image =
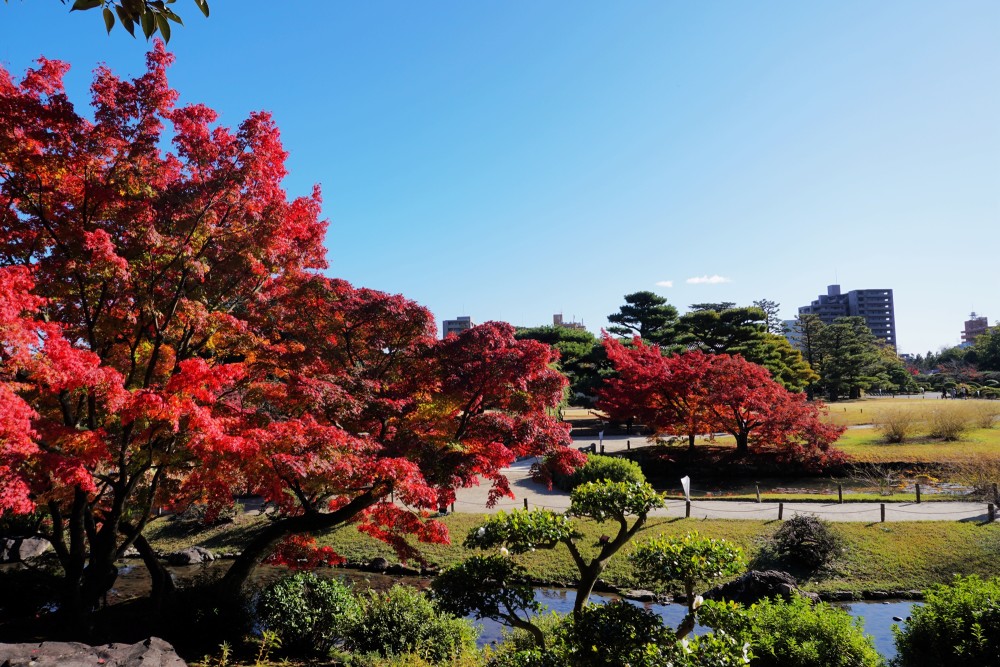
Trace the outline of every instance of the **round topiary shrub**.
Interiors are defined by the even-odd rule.
[[[832,529],[830,523],[809,515],[798,515],[784,522],[772,539],[772,547],[776,556],[782,560],[812,568],[819,567],[827,563],[841,548],[842,540]]]
[[[863,622],[850,616],[847,612],[824,603],[814,605],[804,598],[794,598],[790,601],[766,599],[752,606],[748,613],[752,623],[749,637],[753,657],[750,663],[750,667],[880,667],[884,662],[874,646],[872,638],[863,632]]]
[[[984,580],[976,576],[956,577],[951,585],[936,585],[926,592],[925,603],[912,609],[910,618],[902,629],[894,628],[897,655],[892,664],[897,667],[936,667],[944,665],[1000,665],[1000,579]]]
[[[261,592],[256,605],[258,619],[264,629],[276,632],[281,641],[282,651],[294,655],[326,655],[337,642],[344,638],[345,630],[354,623],[360,613],[361,607],[350,587],[339,580],[320,578],[309,572],[299,572],[273,582]]]
[[[590,454],[586,457],[588,462],[574,472],[569,481],[569,491],[585,483],[606,480],[616,482],[633,482],[639,484],[645,483],[646,479],[639,465],[633,461],[623,458]]]
[[[354,653],[388,656],[415,654],[430,662],[442,662],[473,653],[476,648],[476,630],[469,621],[449,615],[439,610],[432,601],[412,587],[396,585],[386,592],[372,592],[362,598],[362,610],[358,621],[352,625],[344,645]]]

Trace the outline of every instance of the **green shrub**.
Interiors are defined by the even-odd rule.
[[[976,576],[956,577],[952,584],[936,586],[927,591],[924,606],[913,606],[910,619],[902,629],[894,628],[897,655],[892,664],[898,667],[926,667],[946,665],[1000,665],[1000,579],[984,580]]]
[[[590,454],[587,458],[587,463],[572,474],[569,483],[569,491],[585,483],[606,480],[617,482],[634,482],[640,484],[644,483],[646,479],[639,465],[633,461],[623,458]]]
[[[372,592],[363,598],[362,610],[357,623],[353,624],[345,641],[346,647],[357,653],[374,653],[383,656],[397,656],[412,653],[434,663],[460,657],[475,651],[476,630],[470,622],[441,612],[431,601],[414,588],[396,585],[387,592]]]
[[[804,598],[796,598],[790,601],[764,599],[749,610],[752,626],[750,637],[752,656],[751,667],[878,667],[884,663],[874,646],[872,638],[864,634],[862,621],[851,617],[847,612],[824,603],[814,605]]]
[[[841,541],[828,522],[809,515],[798,515],[785,522],[773,536],[772,545],[776,556],[786,561],[814,568],[824,565],[840,550]]]
[[[360,612],[360,606],[351,589],[341,581],[332,579],[322,579],[311,573],[299,572],[281,579],[267,586],[259,596],[256,607],[259,620],[264,629],[275,632],[280,639],[283,651],[295,655],[324,655],[339,641],[344,638],[345,631],[357,618]]]
[[[674,644],[675,638],[655,613],[621,600],[617,600],[606,604],[585,606],[574,622],[564,624],[565,649],[569,663],[575,667],[619,667],[623,665],[639,666],[656,664],[654,656],[659,654],[658,646]]]

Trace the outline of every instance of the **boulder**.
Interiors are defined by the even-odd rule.
[[[398,576],[417,576],[421,574],[420,569],[407,566],[400,563],[396,563],[385,569],[386,574]]]
[[[745,573],[733,581],[719,585],[711,589],[703,595],[704,599],[733,601],[742,605],[748,606],[765,598],[778,597],[789,599],[796,595],[809,598],[815,601],[819,598],[814,594],[802,592],[797,586],[797,580],[791,575],[782,571],[772,570],[760,571],[752,570]]]
[[[0,539],[0,563],[15,563],[27,561],[42,555],[51,548],[51,543],[43,538],[35,537],[30,538],[10,538]]]
[[[362,570],[372,572],[384,572],[388,569],[390,565],[387,559],[381,557],[377,557],[367,563],[367,565]]]
[[[653,592],[649,590],[639,589],[632,590],[624,591],[620,594],[625,598],[631,600],[642,602],[654,602],[658,600],[657,595]]]
[[[171,565],[177,566],[194,565],[210,562],[215,560],[215,556],[208,550],[199,546],[195,546],[168,554],[166,558],[167,562]]]
[[[78,643],[51,642],[16,644],[0,644],[0,667],[93,667],[99,665],[106,667],[186,667],[186,663],[178,656],[171,645],[161,639],[154,637],[135,644],[109,644],[101,646],[90,646]]]

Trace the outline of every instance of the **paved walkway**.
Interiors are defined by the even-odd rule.
[[[569,507],[569,494],[554,489],[550,490],[530,479],[529,473],[532,460],[527,460],[514,465],[505,471],[516,499],[503,498],[492,509],[486,507],[488,486],[459,490],[454,510],[465,513],[480,513],[523,508],[526,499],[530,508],[547,508],[562,512]],[[987,522],[987,503],[934,501],[922,503],[885,503],[885,521],[958,521]],[[814,503],[783,503],[783,518],[787,519],[799,514],[810,514],[827,520],[872,523],[881,521],[881,503]],[[691,518],[778,520],[779,504],[774,502],[759,503],[754,502],[703,500],[696,498],[692,500],[690,514]],[[651,516],[685,517],[686,503],[682,500],[669,500],[665,508],[652,511]],[[607,452],[608,438],[605,442]]]

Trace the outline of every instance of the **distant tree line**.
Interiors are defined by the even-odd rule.
[[[894,391],[918,390],[917,383],[893,349],[874,336],[861,317],[841,318],[827,326],[814,315],[801,316],[794,327],[798,348],[789,342],[778,314],[779,304],[763,298],[748,306],[738,306],[734,302],[696,303],[683,315],[663,297],[647,290],[625,295],[623,305],[608,317],[608,332],[627,341],[639,336],[644,343],[657,345],[663,354],[672,355],[689,350],[697,350],[710,354],[738,355],[767,369],[774,380],[793,393],[806,392],[810,399],[823,396],[830,400],[856,397],[869,390]],[[603,382],[615,374],[599,338],[589,331],[558,326],[518,328],[516,337],[537,340],[555,347],[560,353],[559,366],[570,382],[570,403],[590,405]]]

